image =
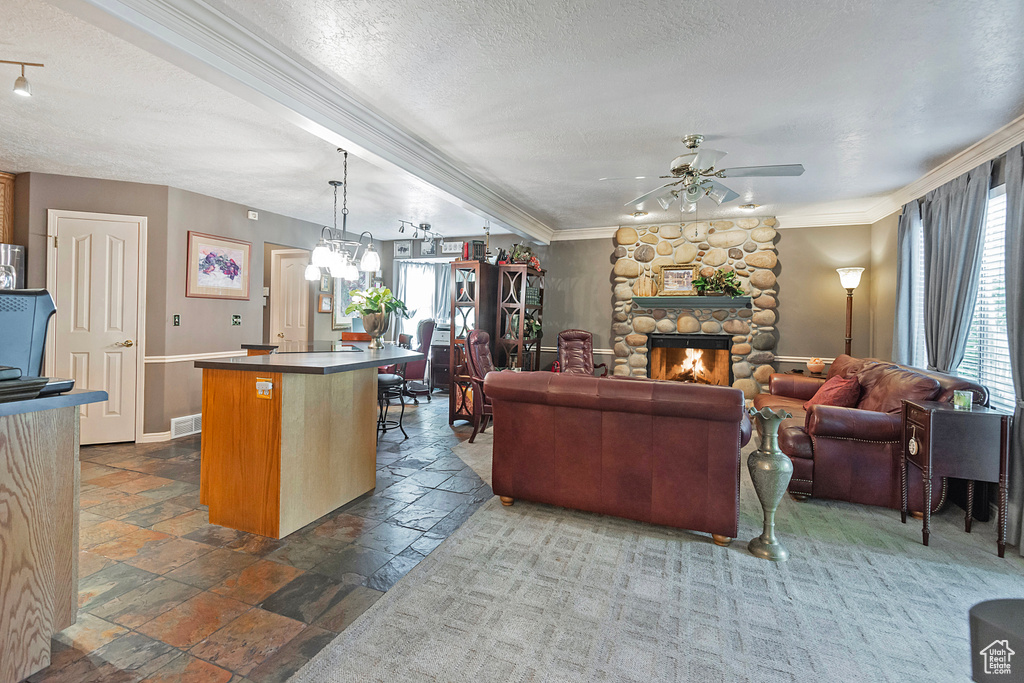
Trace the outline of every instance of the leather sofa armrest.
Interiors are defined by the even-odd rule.
[[[898,414],[893,414],[836,406],[812,405],[806,417],[806,430],[813,437],[853,438],[861,441],[882,442],[893,442],[900,441],[902,437],[902,417]]]
[[[769,381],[769,391],[772,395],[776,395],[805,400],[810,400],[825,381],[824,379],[808,377],[797,375],[776,373],[771,375]]]

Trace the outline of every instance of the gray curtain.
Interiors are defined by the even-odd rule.
[[[1007,151],[1005,168],[1006,208],[1005,278],[1007,326],[1012,377],[1016,400],[1016,407],[1011,435],[1010,472],[1009,481],[1008,543],[1017,545],[1024,556],[1024,531],[1021,524],[1024,519],[1024,143]]]
[[[963,358],[977,294],[992,163],[989,161],[929,193],[924,198],[921,211],[924,246],[925,305],[924,310],[925,336],[929,369],[945,372],[954,372]]]
[[[896,302],[892,357],[893,361],[901,364],[919,366],[923,359],[915,358],[914,332],[918,329],[917,318],[920,314],[915,308],[913,294],[916,284],[915,279],[921,275],[915,272],[917,235],[921,228],[920,200],[914,200],[904,206],[899,221],[897,237],[897,269]]]
[[[449,322],[451,311],[450,284],[451,274],[451,266],[448,262],[435,264],[435,303],[433,317],[437,323],[445,323]]]

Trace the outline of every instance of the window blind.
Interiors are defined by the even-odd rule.
[[[1005,248],[1006,202],[1005,187],[1001,186],[992,191],[989,199],[978,296],[969,332],[966,353],[957,371],[960,376],[977,382],[989,388],[991,407],[1012,411],[1015,402],[1011,376],[1006,316],[1005,275]]]

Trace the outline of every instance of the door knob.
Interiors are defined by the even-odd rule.
[[[132,347],[133,345],[134,344],[132,340],[127,340],[123,342],[115,342],[114,346],[123,347]]]
[[[284,338],[285,337],[284,333],[279,333],[276,335],[280,338]]]

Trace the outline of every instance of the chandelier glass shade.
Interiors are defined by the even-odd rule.
[[[318,280],[322,271],[326,271],[333,278],[354,281],[359,279],[359,270],[374,272],[379,270],[381,264],[379,254],[374,250],[372,233],[364,230],[355,241],[347,237],[347,167],[348,151],[339,149],[344,155],[344,179],[340,181],[328,181],[334,191],[334,227],[323,226],[320,239],[312,251],[309,264],[306,268],[304,275],[307,280]],[[337,227],[337,203],[339,187],[343,187],[342,226],[340,232]],[[369,237],[362,259],[357,259],[360,247],[364,246],[362,240],[364,235]]]

